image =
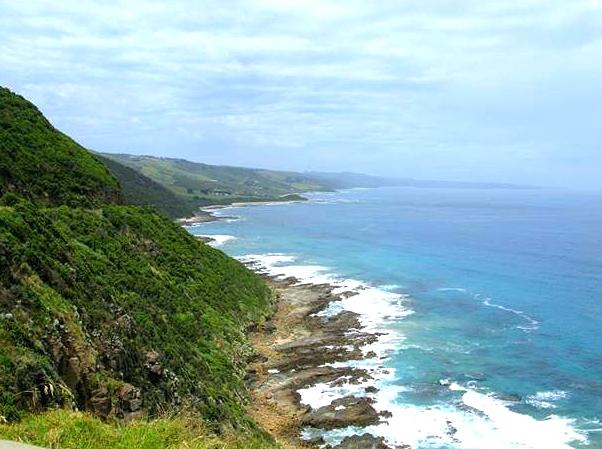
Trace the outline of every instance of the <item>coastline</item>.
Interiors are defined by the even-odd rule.
[[[256,421],[287,449],[303,447],[335,449],[410,449],[408,445],[398,441],[388,441],[374,429],[390,425],[387,421],[392,415],[380,401],[378,384],[392,374],[381,363],[388,358],[387,351],[394,336],[382,331],[381,321],[397,315],[391,308],[393,302],[397,308],[404,296],[389,292],[395,298],[385,298],[376,313],[379,322],[377,326],[364,308],[363,295],[373,293],[375,288],[354,280],[338,279],[320,276],[321,268],[312,273],[287,273],[286,267],[280,267],[279,255],[273,255],[275,263],[257,260],[252,255],[239,258],[248,268],[263,277],[276,295],[273,316],[263,325],[249,329],[248,338],[256,354],[249,362],[246,380],[251,396],[249,411]],[[227,208],[266,205],[276,205],[300,202],[294,200],[239,203],[209,206],[201,209],[197,216],[176,221],[183,227],[190,228],[221,220],[236,220],[240,218],[215,213]],[[193,234],[198,239],[217,248],[233,237],[228,235],[213,235]],[[388,295],[383,291],[378,289],[378,296]]]
[[[220,218],[213,214],[209,211],[204,209],[199,209],[201,210],[191,217],[187,217],[179,218],[174,221],[182,227],[190,227],[199,225],[215,221]]]
[[[342,449],[422,447],[423,443],[437,441],[450,447],[481,447],[482,437],[496,444],[495,448],[518,447],[528,449],[570,449],[572,442],[587,443],[587,435],[571,418],[551,414],[534,416],[517,407],[531,407],[531,399],[558,391],[543,388],[519,397],[497,392],[480,385],[469,374],[457,373],[431,375],[415,389],[414,385],[400,384],[397,351],[407,345],[404,327],[397,324],[405,317],[413,313],[411,299],[395,281],[381,282],[378,276],[366,276],[367,280],[349,278],[329,266],[319,265],[288,247],[262,245],[248,248],[241,242],[232,246],[235,257],[250,269],[263,276],[279,298],[272,318],[258,328],[251,328],[249,338],[257,353],[249,362],[248,383],[252,400],[248,410],[258,423],[286,448],[313,447]],[[216,222],[209,237],[237,239],[224,226]],[[441,396],[429,404],[412,403],[414,392]],[[490,304],[483,304],[516,317],[516,312]],[[373,336],[363,341],[353,341],[356,332]],[[553,399],[537,409],[555,407]],[[224,240],[211,242],[212,246],[222,247]],[[524,333],[522,322],[511,324]]]
[[[334,285],[305,283],[294,277],[269,276],[256,262],[247,262],[248,267],[262,275],[274,291],[277,299],[273,316],[262,326],[251,330],[248,337],[257,354],[249,365],[247,380],[252,396],[250,412],[257,422],[287,448],[302,447],[331,447],[338,449],[366,448],[395,449],[408,448],[409,446],[388,446],[383,438],[356,429],[385,423],[391,412],[375,407],[377,388],[374,384],[373,374],[366,368],[355,366],[356,362],[379,357],[374,351],[366,350],[367,346],[376,342],[382,334],[366,330],[360,320],[360,314],[347,310],[342,310],[335,314],[324,314],[328,307],[354,294],[337,292]],[[310,390],[318,385],[327,385],[349,391],[345,394],[328,397],[322,406],[312,407],[304,402],[300,390]],[[333,447],[320,436],[310,437],[305,431],[312,429],[317,432],[345,429],[352,426],[356,435],[343,436]]]
[[[568,449],[572,442],[587,443],[585,433],[571,419],[560,416],[527,413],[517,407],[555,408],[554,398],[542,405],[532,405],[535,399],[557,393],[558,389],[537,389],[535,393],[521,396],[499,393],[477,383],[467,374],[450,375],[443,373],[419,385],[426,393],[440,395],[445,399],[428,405],[412,403],[413,386],[400,385],[396,351],[405,345],[405,329],[398,327],[399,320],[412,313],[410,297],[394,282],[381,284],[378,277],[367,277],[366,281],[349,279],[327,266],[316,265],[288,248],[251,247],[247,249],[235,244],[233,251],[248,268],[263,276],[279,298],[272,318],[261,327],[251,329],[249,337],[258,355],[249,362],[248,382],[252,397],[250,411],[257,422],[287,448],[314,447],[343,449],[420,447],[423,441],[436,440],[451,447],[480,447],[479,434],[506,447],[513,445],[530,449],[549,448]],[[237,236],[211,233],[208,237],[217,237],[211,244],[218,247]],[[522,318],[524,312],[503,308],[486,300],[484,305]],[[217,223],[214,231],[228,233],[228,228]],[[521,323],[515,326],[520,332],[531,332]],[[397,398],[406,396],[411,399],[400,404]],[[222,214],[216,214],[218,219],[233,219]],[[210,209],[222,209],[236,205],[229,205]],[[560,390],[563,399],[569,394]],[[356,334],[365,334],[364,340]]]
[[[175,220],[176,223],[184,227],[192,227],[215,221],[222,220],[235,219],[238,217],[233,217],[218,215],[215,214],[217,211],[230,208],[254,206],[259,206],[285,204],[298,203],[307,201],[308,198],[300,197],[293,199],[289,199],[262,201],[232,202],[228,204],[212,205],[201,207],[197,213],[190,217],[183,217]]]

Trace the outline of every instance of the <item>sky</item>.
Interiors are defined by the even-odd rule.
[[[55,126],[92,150],[177,157],[208,163],[299,170],[349,171],[425,179],[506,182],[602,189],[602,0],[363,0],[214,0],[183,1],[0,0],[0,83],[34,102]]]

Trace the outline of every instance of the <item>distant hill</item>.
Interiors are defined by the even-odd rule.
[[[196,202],[185,197],[174,193],[162,185],[145,176],[139,172],[112,159],[98,155],[97,156],[107,167],[110,171],[118,180],[122,190],[123,195],[128,204],[140,206],[152,206],[165,215],[172,218],[178,218],[191,216],[198,211],[198,206]]]
[[[356,173],[342,172],[306,172],[306,175],[315,181],[335,189],[358,188],[370,188],[390,186],[396,186],[405,185],[406,180],[397,178],[390,178]]]
[[[118,182],[96,157],[70,138],[53,127],[32,103],[0,86],[0,196],[7,192],[15,193],[43,205],[63,204],[74,205],[88,205],[105,202],[123,202]]]
[[[537,187],[504,183],[486,182],[455,181],[423,180],[408,178],[386,177],[344,172],[307,172],[303,174],[316,182],[336,189],[355,188],[362,187],[366,188],[383,187],[404,187],[427,188],[451,188],[474,189],[532,189]]]
[[[219,204],[226,204],[239,201],[266,201],[277,200],[286,195],[303,193],[309,191],[326,191],[334,189],[330,184],[301,173],[226,166],[219,166],[193,162],[181,159],[164,158],[123,154],[115,154],[103,153],[102,156],[132,168],[162,185],[174,193],[200,205]]]
[[[514,189],[530,187],[497,183],[420,180],[409,178],[386,177],[345,172],[336,173],[328,172],[296,172],[212,165],[188,161],[183,159],[164,158],[144,155],[114,154],[103,153],[102,156],[133,169],[165,187],[180,199],[185,199],[187,205],[203,206],[213,204],[229,204],[234,202],[269,201],[285,200],[295,195],[313,191],[330,191],[357,187],[369,188],[390,186],[424,188]],[[120,180],[126,187],[127,194],[128,184]]]

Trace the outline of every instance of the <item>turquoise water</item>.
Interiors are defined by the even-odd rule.
[[[357,279],[380,289],[405,295],[402,307],[414,313],[402,318],[388,320],[382,327],[403,335],[383,364],[393,369],[394,377],[382,380],[388,406],[396,407],[392,422],[381,434],[423,448],[531,448],[602,447],[602,237],[602,200],[600,195],[541,190],[483,190],[383,188],[311,195],[310,202],[223,209],[220,214],[241,217],[191,228],[192,233],[235,236],[219,247],[233,256],[279,254],[294,256],[294,266],[318,266],[337,279]]]

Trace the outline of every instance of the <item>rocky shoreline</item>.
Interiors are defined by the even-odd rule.
[[[249,365],[247,381],[253,396],[251,412],[257,422],[276,437],[286,447],[331,447],[321,437],[311,440],[301,440],[301,431],[310,428],[324,431],[349,427],[366,427],[384,422],[391,413],[375,410],[373,395],[379,390],[368,382],[373,378],[367,370],[338,363],[376,357],[376,354],[362,351],[362,347],[377,341],[379,334],[364,332],[357,313],[344,311],[331,316],[317,315],[335,301],[340,301],[344,297],[333,293],[334,288],[330,285],[299,284],[296,278],[278,279],[266,276],[267,280],[276,292],[277,300],[272,318],[262,326],[250,330],[249,337],[257,353]],[[317,384],[328,384],[332,386],[352,385],[360,389],[362,393],[335,398],[328,404],[314,409],[302,403],[299,390]],[[339,449],[387,448],[399,449],[404,446],[391,447],[386,445],[383,439],[366,433],[346,438],[334,448]],[[261,273],[260,267],[251,264],[250,268]]]
[[[180,218],[176,220],[176,223],[184,227],[188,227],[210,222],[216,221],[221,218],[211,213],[211,210],[202,209],[198,212],[195,215],[191,217]]]
[[[236,219],[236,217],[216,215],[212,212],[222,209],[234,207],[259,206],[264,205],[268,205],[276,203],[293,203],[307,201],[307,199],[298,195],[287,195],[279,198],[267,201],[258,201],[236,202],[220,205],[212,205],[200,208],[200,210],[190,217],[179,218],[175,220],[176,223],[184,227],[189,227],[220,220],[229,219]]]
[[[335,293],[336,287],[329,284],[300,283],[295,277],[281,278],[268,275],[260,264],[248,262],[247,267],[263,276],[274,291],[277,298],[272,317],[262,325],[249,329],[249,339],[256,352],[248,366],[246,381],[252,396],[250,411],[255,420],[287,449],[296,449],[300,447],[331,449],[406,449],[410,446],[389,446],[382,437],[376,437],[367,432],[345,437],[337,446],[330,445],[321,437],[302,439],[302,432],[310,428],[318,432],[351,427],[355,429],[386,423],[386,419],[391,416],[389,411],[375,409],[375,395],[378,391],[368,370],[342,363],[377,357],[376,353],[362,349],[377,341],[381,334],[364,330],[358,313],[345,310],[332,315],[321,314],[330,304],[355,294],[354,292]],[[335,397],[327,404],[315,408],[303,403],[299,390],[324,383],[332,387],[353,387],[354,393]],[[235,218],[215,215],[211,212],[230,206],[210,206],[193,217],[177,220],[180,225],[188,227],[222,219]],[[195,236],[208,243],[215,241],[209,236]],[[242,203],[235,206],[254,205],[258,203]]]

